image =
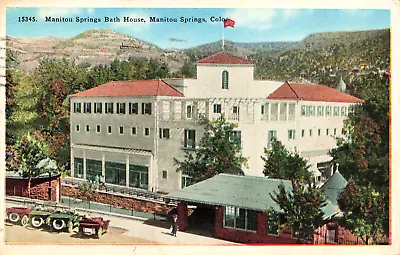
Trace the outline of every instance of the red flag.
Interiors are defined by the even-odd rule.
[[[229,27],[227,26],[234,28],[235,22],[234,20],[227,18],[224,22],[224,28]]]

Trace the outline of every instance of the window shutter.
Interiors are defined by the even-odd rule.
[[[159,128],[159,138],[162,139],[162,130],[163,129]]]
[[[145,113],[145,103],[142,103],[142,115],[146,114]]]
[[[151,109],[152,111],[151,107],[152,109],[151,105],[152,107],[151,103],[148,103],[149,111],[149,115],[151,115],[151,111],[152,113]]]
[[[132,103],[129,103],[129,114],[132,114]]]

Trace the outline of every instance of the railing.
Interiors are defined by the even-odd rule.
[[[131,187],[126,187],[118,185],[110,184],[106,183],[98,184],[81,179],[70,177],[65,177],[61,179],[63,185],[70,185],[76,187],[80,185],[85,183],[93,185],[100,191],[103,191],[111,193],[119,194],[128,195],[139,198],[143,198],[145,199],[164,203],[163,195],[166,193],[154,192]]]
[[[239,114],[237,113],[233,113],[235,114],[232,114],[228,116],[228,120],[233,121],[234,121],[238,122],[239,120]]]
[[[166,220],[166,215],[158,213],[146,212],[141,212],[130,209],[127,209],[110,205],[111,204],[105,204],[68,197],[61,197],[61,203],[57,203],[49,201],[34,200],[32,199],[16,197],[6,197],[6,203],[12,204],[16,204],[24,207],[35,208],[39,206],[45,208],[49,210],[72,210],[81,211],[84,213],[94,213],[92,212],[102,213],[120,216],[128,216],[138,220],[145,220],[149,219],[160,220]]]

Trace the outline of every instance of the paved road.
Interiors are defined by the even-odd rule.
[[[170,233],[167,222],[155,221],[137,218],[125,217],[97,212],[91,212],[89,216],[99,216],[111,221],[110,226],[122,228],[128,231],[122,234],[162,244],[202,245],[240,245],[240,244],[194,234],[178,231],[176,238],[168,233]],[[6,207],[21,206],[20,204],[14,202],[6,201]],[[158,223],[159,226],[154,226]]]

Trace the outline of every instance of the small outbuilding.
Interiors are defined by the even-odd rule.
[[[49,173],[54,172],[57,168],[56,164],[51,159],[47,158],[40,161],[36,167],[39,168],[43,168],[49,172],[32,178],[31,177],[30,194],[28,194],[28,185],[29,179],[22,177],[22,173],[18,172],[6,171],[6,195],[13,196],[29,197],[33,199],[45,200],[48,201],[59,202],[61,198],[61,173],[53,174]]]
[[[226,240],[243,243],[264,243],[285,244],[296,243],[297,239],[291,229],[282,228],[279,223],[282,216],[281,214],[269,214],[270,209],[280,212],[279,206],[272,200],[270,196],[274,191],[278,191],[278,185],[283,184],[288,191],[292,189],[291,182],[286,180],[273,179],[265,177],[247,176],[241,176],[224,174],[220,174],[211,178],[187,187],[175,192],[168,194],[166,198],[178,201],[178,223],[180,231],[186,231],[191,229],[188,213],[188,204],[197,207],[190,217],[195,214],[200,207],[203,215],[206,215],[213,224],[209,224],[209,230],[214,237]],[[340,213],[339,207],[328,200],[328,204],[323,208],[324,214],[324,218],[327,220]]]

